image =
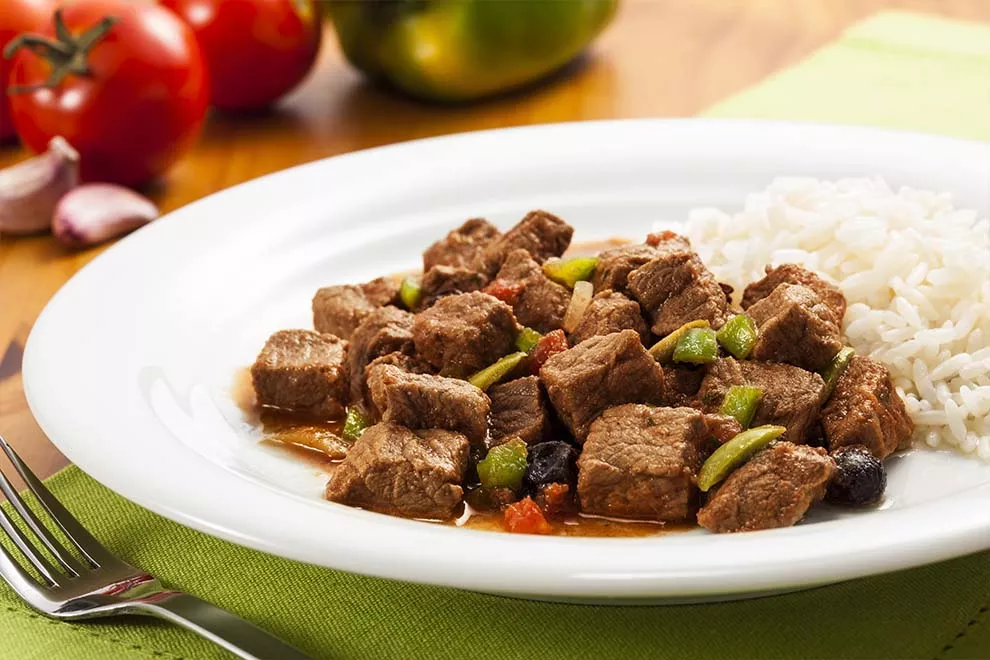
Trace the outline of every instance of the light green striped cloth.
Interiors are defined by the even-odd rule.
[[[115,553],[161,577],[168,584],[208,599],[263,626],[317,658],[503,660],[518,658],[660,659],[791,658],[910,658],[947,660],[990,657],[990,552],[916,569],[786,595],[733,603],[661,607],[602,607],[538,603],[374,579],[299,564],[235,546],[169,522],[114,495],[73,467],[51,478],[50,487]],[[865,123],[990,140],[990,27],[893,12],[864,22],[806,61],[711,109],[710,115]],[[172,626],[138,619],[80,625],[49,621],[30,612],[4,587],[0,587],[0,658],[12,660],[89,659],[207,660],[229,657],[204,641]]]

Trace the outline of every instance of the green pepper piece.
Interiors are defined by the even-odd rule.
[[[850,347],[843,347],[833,358],[829,365],[825,367],[820,374],[825,382],[826,400],[830,397],[834,390],[838,380],[846,369],[855,353],[854,349]]]
[[[587,0],[507,2],[458,0],[441,2],[425,0],[339,0],[325,3],[344,54],[352,64],[373,79],[384,81],[414,97],[437,101],[466,101],[498,93],[537,80],[558,69],[577,56],[609,24],[616,12],[618,0]]]
[[[407,276],[401,281],[399,294],[400,299],[405,307],[410,311],[414,311],[418,306],[422,299],[422,290],[420,284],[414,278]]]
[[[726,393],[720,410],[720,414],[731,416],[737,420],[744,430],[749,427],[762,400],[763,394],[763,389],[758,387],[734,385],[730,387]]]
[[[732,355],[738,359],[744,359],[748,356],[756,342],[758,333],[755,323],[747,314],[737,314],[715,333],[719,343]]]
[[[764,448],[786,431],[786,427],[769,425],[764,425],[744,431],[719,447],[703,464],[698,475],[698,486],[701,491],[706,492],[727,477],[733,470],[741,465],[759,450]]]
[[[477,372],[468,378],[469,382],[484,391],[493,385],[499,382],[519,365],[522,360],[527,357],[527,353],[523,352],[515,352],[500,359],[491,365]]]
[[[536,347],[542,337],[540,333],[528,327],[523,327],[517,336],[515,341],[515,345],[518,350],[529,354]]]
[[[590,280],[598,263],[598,257],[581,256],[564,260],[558,259],[551,259],[543,264],[543,272],[549,279],[573,289],[577,282]]]
[[[704,364],[714,362],[718,356],[718,348],[715,331],[710,328],[691,328],[678,341],[673,353],[673,361],[695,364]]]
[[[350,442],[355,442],[371,424],[370,420],[355,406],[349,406],[346,411],[346,415],[342,435],[344,439]]]
[[[710,327],[710,323],[706,320],[696,320],[687,323],[678,328],[660,340],[648,350],[658,362],[669,363],[673,358],[674,352],[677,345],[681,338],[690,330],[696,328],[706,328]]]
[[[520,489],[527,466],[527,458],[528,454],[527,445],[521,440],[517,438],[492,448],[484,459],[478,462],[477,470],[481,484],[484,488],[504,487],[516,491]]]

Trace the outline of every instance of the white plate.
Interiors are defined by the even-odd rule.
[[[128,499],[190,527],[273,554],[354,572],[483,591],[540,598],[631,601],[733,598],[826,583],[937,561],[990,547],[990,466],[946,453],[916,451],[892,462],[886,506],[879,510],[853,514],[819,510],[805,523],[783,530],[720,536],[697,531],[643,539],[545,538],[466,530],[379,515],[321,501],[323,479],[309,466],[259,445],[229,395],[233,372],[250,362],[271,330],[310,326],[310,296],[321,284],[359,281],[417,266],[421,249],[465,218],[481,214],[506,227],[531,208],[547,208],[575,224],[577,240],[646,234],[655,220],[678,221],[697,204],[738,208],[747,192],[763,189],[776,175],[882,175],[891,182],[953,192],[960,205],[988,210],[989,146],[927,136],[845,127],[703,120],[665,121],[644,120],[543,126],[468,134],[396,145],[324,160],[259,179],[187,206],[122,241],[76,275],[51,301],[33,328],[24,359],[24,384],[33,413],[54,443],[83,470]]]

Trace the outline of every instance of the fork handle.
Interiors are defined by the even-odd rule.
[[[251,623],[203,600],[181,592],[170,592],[159,596],[133,602],[129,610],[135,614],[148,615],[167,620],[199,634],[241,658],[248,660],[310,660],[307,656]]]

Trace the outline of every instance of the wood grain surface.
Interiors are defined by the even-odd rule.
[[[253,117],[212,116],[200,144],[150,192],[165,212],[235,184],[297,164],[368,147],[429,136],[505,126],[602,118],[689,116],[795,62],[836,37],[847,26],[880,10],[898,8],[990,22],[990,0],[625,0],[615,22],[584,58],[539,87],[475,105],[435,106],[409,100],[366,84],[343,60],[330,29],[317,66],[311,77],[273,112]],[[19,357],[33,321],[56,290],[103,248],[70,253],[46,235],[24,239],[0,238],[0,430],[43,477],[66,465],[66,459],[50,444],[32,418],[23,396]],[[0,148],[0,168],[27,155],[15,145]]]

